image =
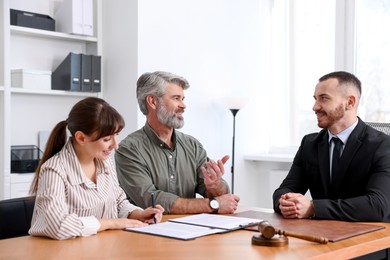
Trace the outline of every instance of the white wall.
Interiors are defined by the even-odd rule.
[[[104,73],[102,81],[104,82],[103,93],[104,98],[118,110],[123,116],[127,125],[118,136],[118,140],[122,139],[130,133],[138,129],[137,122],[137,114],[138,108],[135,87],[137,79],[137,54],[138,48],[137,36],[138,26],[137,1],[121,0],[110,1],[102,0],[102,32],[103,44],[102,69]]]
[[[217,159],[226,154],[231,154],[233,117],[230,111],[220,102],[220,98],[229,96],[250,97],[252,101],[237,114],[236,121],[235,182],[235,193],[241,197],[241,204],[256,206],[268,206],[270,201],[263,201],[265,188],[268,182],[265,175],[271,166],[262,167],[257,163],[243,161],[243,154],[259,152],[268,147],[267,132],[267,119],[272,116],[269,108],[271,103],[267,98],[267,92],[269,70],[270,14],[272,0],[185,0],[143,0],[138,2],[138,75],[148,71],[165,70],[184,76],[189,80],[191,87],[186,93],[185,125],[182,131],[194,136],[204,144],[211,158]],[[230,160],[225,167],[225,177],[230,183]],[[138,127],[143,126],[145,118],[140,112],[138,118]]]

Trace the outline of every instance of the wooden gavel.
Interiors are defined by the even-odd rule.
[[[289,232],[282,230],[274,228],[268,221],[262,221],[261,223],[260,221],[258,228],[264,238],[268,239],[272,239],[276,233],[277,234],[280,235],[293,237],[313,242],[321,243],[322,244],[326,244],[328,243],[328,239],[324,237],[318,236],[307,235],[293,232]]]

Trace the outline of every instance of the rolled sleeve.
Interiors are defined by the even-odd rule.
[[[96,217],[90,216],[88,217],[80,217],[83,227],[82,230],[82,236],[87,236],[96,235],[101,225],[99,221]]]

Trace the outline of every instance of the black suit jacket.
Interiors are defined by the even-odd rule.
[[[330,219],[352,221],[371,221],[390,222],[390,137],[368,126],[359,118],[359,122],[349,137],[343,151],[338,172],[332,174],[333,178],[331,185],[329,174],[329,154],[328,131],[324,129],[321,132],[307,135],[303,138],[299,149],[293,161],[291,169],[279,188],[274,191],[273,198],[274,210],[280,213],[279,204],[279,197],[288,192],[305,194],[309,188],[312,197],[315,210],[315,217],[321,219]]]

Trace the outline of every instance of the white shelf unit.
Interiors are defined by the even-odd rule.
[[[52,72],[70,52],[74,52],[98,55],[102,55],[101,32],[99,19],[101,19],[101,0],[93,0],[94,30],[94,36],[73,35],[64,33],[10,25],[10,9],[14,9],[46,14],[52,17],[61,0],[1,0],[0,5],[0,39],[1,43],[0,48],[0,199],[5,199],[27,195],[33,175],[32,173],[22,174],[11,173],[10,164],[11,145],[38,145],[38,131],[50,131],[60,120],[65,120],[70,109],[77,101],[88,96],[97,96],[102,97],[102,92],[98,93],[74,92],[55,90],[11,88],[11,69],[47,70]]]
[[[96,43],[98,42],[97,37],[87,36],[77,35],[73,35],[65,33],[52,31],[43,30],[31,28],[12,25],[10,25],[11,34],[16,35],[23,35],[35,37],[40,37],[50,39],[48,38],[57,39],[70,41],[74,41],[87,42]]]
[[[59,90],[54,90],[34,89],[13,88],[11,86],[11,93],[14,94],[22,94],[41,95],[55,95],[64,96],[83,97],[94,96],[98,96],[101,94],[100,93],[80,92],[75,92]]]

